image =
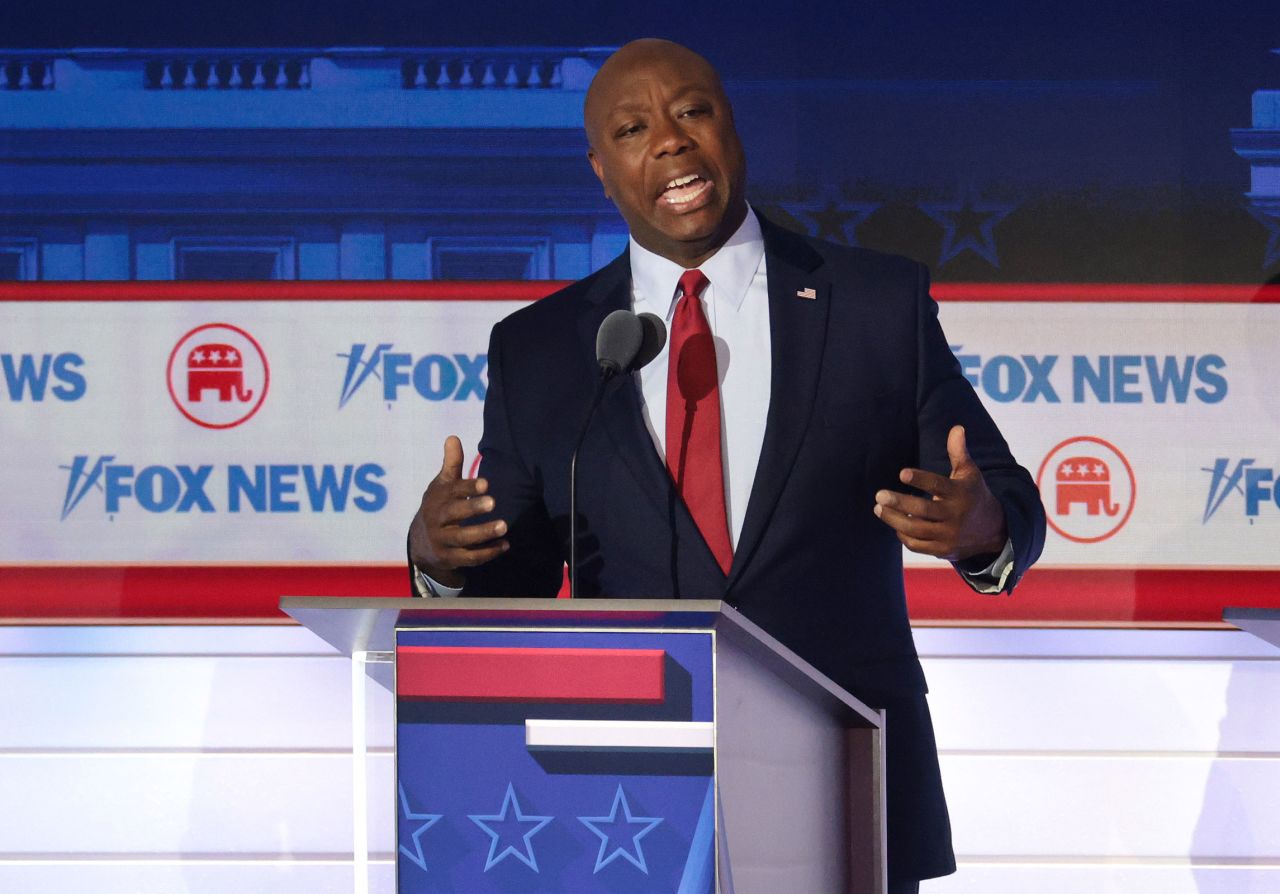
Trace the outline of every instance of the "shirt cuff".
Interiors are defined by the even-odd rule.
[[[978,571],[967,571],[957,563],[953,563],[967,584],[978,593],[995,595],[1002,591],[1014,568],[1014,553],[1012,541],[1008,538],[1001,552],[989,566]]]
[[[461,596],[462,588],[449,587],[439,583],[414,566],[413,571],[413,576],[415,587],[419,596],[426,598],[433,597],[444,597],[449,598]]]

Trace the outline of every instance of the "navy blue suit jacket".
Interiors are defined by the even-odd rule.
[[[939,325],[925,267],[910,260],[797,236],[760,218],[766,249],[772,349],[772,382],[763,448],[730,574],[724,576],[675,490],[642,419],[637,384],[625,375],[610,382],[579,456],[579,596],[724,599],[847,689],[872,703],[926,691],[906,614],[900,542],[871,512],[876,490],[901,488],[897,472],[908,465],[949,473],[946,436],[954,423],[966,426],[969,450],[1004,508],[1016,559],[1008,590],[1039,555],[1044,539],[1044,516],[1035,482],[1016,462],[952,355]],[[549,596],[558,591],[568,553],[569,457],[597,377],[593,342],[606,314],[630,306],[630,267],[625,252],[606,268],[502,320],[492,331],[480,469],[509,528],[510,552],[487,565],[468,571],[465,596]],[[809,288],[817,295],[812,301],[796,295]],[[733,356],[729,363],[751,363],[753,358]]]

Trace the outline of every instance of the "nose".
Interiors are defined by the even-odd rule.
[[[696,143],[691,136],[681,125],[679,120],[669,115],[662,115],[651,124],[655,131],[653,143],[653,149],[655,157],[659,158],[670,155],[679,155],[695,147]]]

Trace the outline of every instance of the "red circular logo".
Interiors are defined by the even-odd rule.
[[[1066,539],[1079,543],[1096,543],[1114,536],[1129,521],[1136,499],[1136,479],[1127,458],[1111,443],[1097,437],[1081,436],[1062,441],[1046,456],[1037,474],[1037,484],[1046,507],[1048,525]]]
[[[167,371],[167,384],[172,401],[187,419],[205,428],[224,429],[239,425],[253,416],[263,403],[269,386],[269,368],[266,357],[257,341],[246,331],[227,323],[211,323],[192,329],[178,341],[169,357]]]

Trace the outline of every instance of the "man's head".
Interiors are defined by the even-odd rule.
[[[689,49],[668,41],[648,39],[631,42],[610,56],[596,74],[587,93],[584,114],[591,166],[627,223],[633,236],[643,247],[687,267],[695,267],[712,254],[734,233],[746,214],[744,153],[734,125],[732,110],[716,72],[706,60]]]

